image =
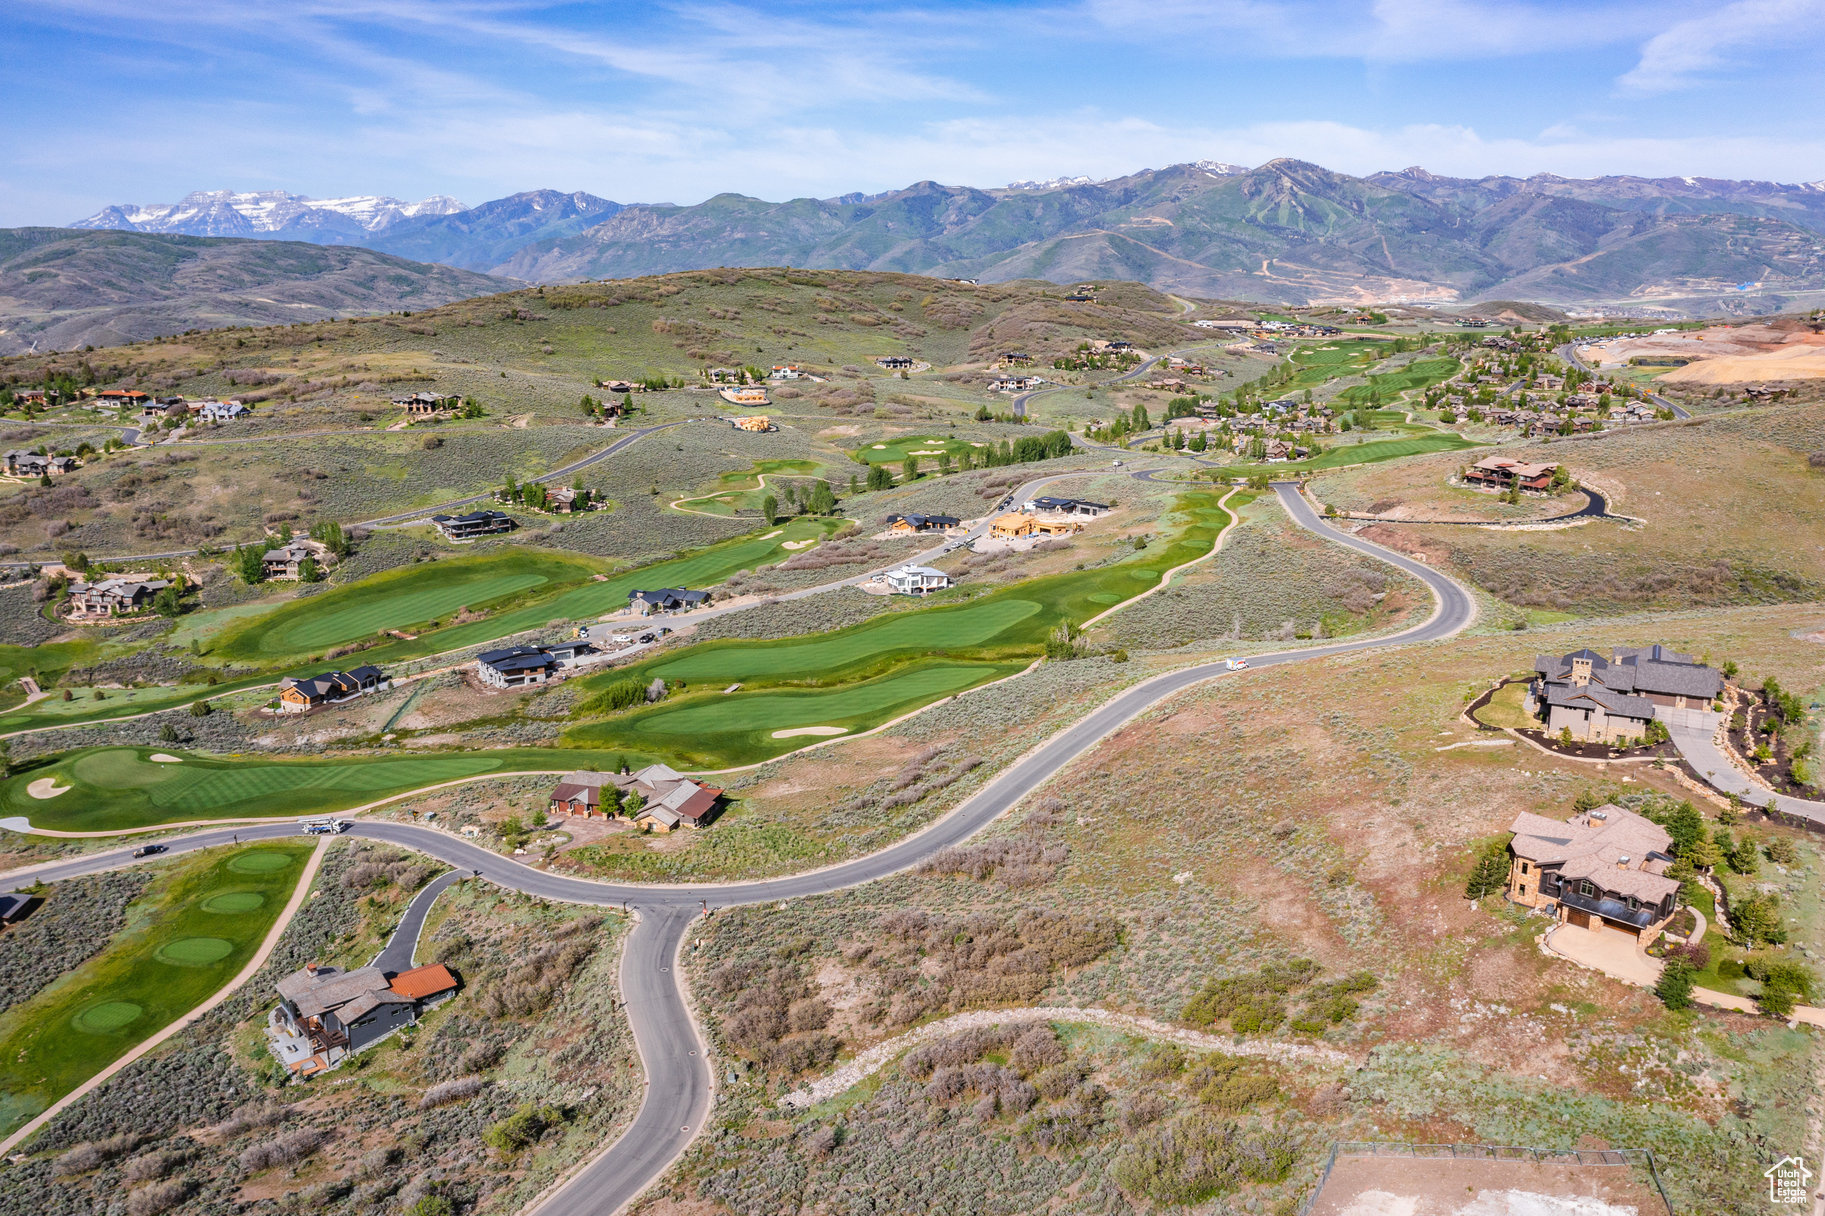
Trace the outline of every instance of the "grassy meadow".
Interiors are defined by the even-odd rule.
[[[293,892],[314,842],[288,841],[181,857],[162,867],[153,887],[129,909],[128,926],[96,955],[26,1001],[0,1014],[0,1135],[10,1133],[119,1056],[217,991],[249,961]]]

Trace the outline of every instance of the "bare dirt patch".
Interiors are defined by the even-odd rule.
[[[1668,1209],[1655,1188],[1627,1165],[1587,1166],[1533,1162],[1418,1160],[1407,1158],[1341,1158],[1310,1211],[1312,1216],[1666,1216]]]

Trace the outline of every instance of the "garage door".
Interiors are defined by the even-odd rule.
[[[1588,912],[1577,909],[1568,909],[1568,922],[1578,927],[1587,929],[1591,928],[1591,918]]]

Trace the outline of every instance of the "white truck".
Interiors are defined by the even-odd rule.
[[[1222,661],[1226,670],[1233,671],[1246,670],[1250,667],[1246,658],[1227,658]]]
[[[317,835],[332,834],[340,834],[347,831],[350,825],[348,821],[332,817],[306,818],[299,821],[301,834]]]

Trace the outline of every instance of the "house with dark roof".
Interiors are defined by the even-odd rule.
[[[400,1028],[415,1024],[421,1013],[453,995],[459,986],[455,976],[443,964],[432,964],[390,974],[375,964],[345,972],[332,967],[309,964],[302,970],[279,980],[276,985],[281,1000],[268,1016],[266,1032],[271,1052],[294,1074],[305,1077],[334,1068],[348,1057],[382,1040]]]
[[[575,665],[586,655],[593,653],[594,649],[586,639],[572,639],[543,646],[516,646],[484,652],[477,657],[477,673],[483,683],[499,688],[510,688],[545,682],[560,672]]]
[[[557,662],[547,650],[541,647],[515,646],[483,652],[477,656],[477,675],[484,684],[498,688],[511,688],[546,682],[556,670]]]
[[[629,606],[643,616],[658,612],[674,612],[689,611],[710,602],[710,592],[683,588],[662,588],[654,590],[633,590],[629,592]]]
[[[1705,708],[1723,692],[1722,673],[1689,657],[1657,644],[1646,648],[1615,648],[1608,657],[1587,648],[1561,656],[1537,656],[1532,695],[1549,734],[1568,730],[1575,740],[1611,743],[1644,738],[1659,709]]]
[[[653,764],[635,772],[618,774],[581,770],[568,774],[553,790],[549,805],[551,813],[586,817],[611,816],[610,805],[625,808],[633,801],[639,804],[632,814],[635,823],[659,832],[668,832],[679,826],[700,827],[712,813],[724,791],[685,776],[663,764]],[[603,790],[612,787],[620,796],[604,797]]]
[[[1680,882],[1666,874],[1673,861],[1670,835],[1660,826],[1638,814],[1613,805],[1602,805],[1563,822],[1524,811],[1513,823],[1512,858],[1507,887],[1508,899],[1523,906],[1551,910],[1559,920],[1585,929],[1617,931],[1632,935],[1644,948],[1658,936],[1677,908]]]
[[[946,515],[932,515],[916,513],[901,514],[896,512],[887,517],[887,530],[893,535],[908,535],[917,533],[940,532],[959,526],[960,518]]]
[[[379,668],[371,665],[363,665],[346,672],[330,671],[303,678],[287,677],[280,682],[279,704],[281,713],[300,713],[326,704],[337,703],[389,687],[390,683]]]
[[[410,417],[434,417],[442,413],[455,410],[460,403],[460,397],[453,395],[443,395],[423,391],[404,396],[392,398],[392,404],[396,407],[404,409]]]
[[[1106,513],[1111,509],[1109,504],[1078,499],[1050,496],[1037,496],[1022,504],[1021,509],[1029,513],[1041,513],[1094,518]]]
[[[460,543],[488,535],[510,531],[517,527],[517,521],[502,511],[480,510],[457,516],[442,514],[432,515],[431,521],[449,541]]]

